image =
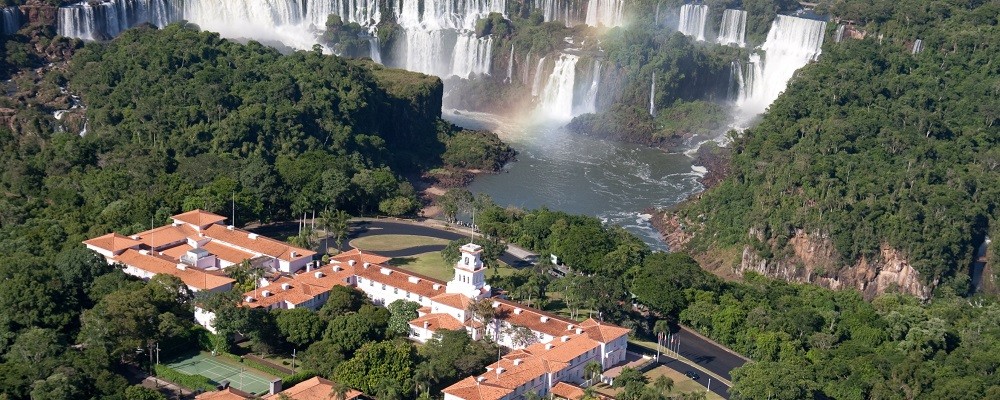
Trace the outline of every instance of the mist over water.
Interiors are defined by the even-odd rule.
[[[620,225],[641,238],[654,249],[666,251],[667,247],[644,213],[648,207],[668,207],[681,201],[703,188],[698,180],[704,169],[693,165],[691,157],[678,153],[669,153],[648,147],[596,139],[568,132],[561,124],[549,121],[510,122],[488,114],[447,111],[443,113],[444,118],[457,125],[468,128],[493,130],[518,151],[518,161],[507,166],[502,174],[478,176],[469,188],[474,193],[487,193],[498,205],[525,208],[545,207],[570,213],[596,216],[608,224]]]

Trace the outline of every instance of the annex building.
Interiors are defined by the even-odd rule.
[[[491,288],[486,282],[481,246],[471,243],[460,247],[461,257],[454,267],[454,277],[446,282],[389,266],[388,258],[356,249],[333,256],[327,266],[311,261],[316,252],[299,248],[224,224],[226,218],[206,211],[196,210],[173,216],[171,224],[129,236],[112,233],[85,241],[86,246],[104,256],[108,262],[124,264],[126,273],[147,279],[160,273],[178,276],[192,291],[229,291],[235,282],[224,273],[227,267],[247,261],[272,272],[271,278],[261,280],[259,287],[243,294],[243,307],[269,309],[320,308],[326,301],[333,286],[347,286],[363,291],[375,304],[386,306],[399,299],[419,303],[418,316],[409,322],[411,339],[422,343],[431,339],[437,330],[466,330],[474,340],[488,337],[511,351],[480,375],[468,377],[444,390],[445,400],[509,400],[519,398],[530,392],[545,396],[566,388],[558,383],[585,384],[584,370],[588,364],[595,363],[605,370],[625,362],[629,330],[592,319],[579,322],[493,296]],[[213,314],[196,308],[196,320],[212,331]],[[487,319],[473,314],[474,304],[488,303],[494,317]]]

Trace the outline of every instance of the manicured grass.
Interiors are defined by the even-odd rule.
[[[409,257],[394,258],[390,262],[391,265],[419,274],[444,281],[450,280],[454,275],[454,270],[443,258],[439,252],[428,252]]]
[[[428,252],[409,257],[403,257],[395,258],[389,262],[392,265],[419,274],[444,281],[448,281],[452,279],[454,275],[454,269],[452,265],[447,263],[441,256],[440,252]],[[501,262],[499,267],[495,272],[492,268],[484,273],[488,280],[496,274],[503,276],[513,274],[517,270]]]
[[[361,249],[375,252],[382,251],[392,251],[427,245],[446,245],[450,242],[444,239],[414,235],[393,235],[378,235],[368,236],[352,240],[350,244],[354,247]]]
[[[666,394],[674,396],[689,392],[706,392],[707,388],[678,372],[664,366],[659,366],[643,374],[649,378],[650,385],[654,382],[657,377],[664,375],[673,380],[674,385],[671,391]],[[595,387],[597,391],[603,394],[615,397],[622,392],[624,388],[613,388],[606,385],[601,387]],[[713,392],[708,392],[706,399],[711,400],[721,400],[724,398]]]

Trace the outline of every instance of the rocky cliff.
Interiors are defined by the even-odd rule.
[[[25,4],[18,7],[27,20],[27,24],[36,25],[42,25],[54,27],[56,26],[56,20],[58,12],[58,8],[53,5],[45,3],[39,0],[30,0]]]
[[[869,299],[886,292],[896,291],[913,295],[922,299],[928,299],[937,281],[925,285],[919,274],[910,264],[905,254],[887,245],[882,245],[878,255],[871,258],[863,258],[848,266],[843,266],[832,242],[822,235],[809,233],[798,229],[785,246],[767,259],[749,245],[742,247],[739,257],[733,257],[724,249],[708,249],[701,251],[694,249],[689,245],[697,230],[691,221],[682,220],[672,213],[664,213],[657,217],[657,225],[671,249],[687,250],[707,268],[722,277],[737,278],[750,271],[774,278],[801,283],[809,283],[832,289],[856,289]],[[752,230],[747,234],[751,237],[761,237],[759,233]],[[773,249],[775,243],[768,243]]]

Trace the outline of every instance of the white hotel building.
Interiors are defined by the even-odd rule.
[[[161,273],[175,275],[193,290],[229,291],[235,282],[224,274],[224,269],[245,260],[281,273],[277,280],[263,281],[260,288],[244,294],[243,306],[270,309],[305,308],[315,310],[324,305],[333,286],[348,286],[362,291],[376,304],[386,306],[399,299],[419,303],[418,317],[410,321],[411,339],[422,343],[431,339],[435,331],[465,329],[475,340],[487,335],[511,351],[481,375],[469,377],[445,389],[445,400],[509,400],[519,398],[530,392],[546,397],[559,382],[577,384],[585,382],[583,369],[591,362],[598,363],[603,371],[624,362],[629,330],[592,319],[579,322],[492,296],[491,287],[486,284],[480,246],[470,243],[461,247],[461,258],[455,266],[453,279],[445,282],[389,266],[387,258],[355,249],[333,257],[328,265],[316,267],[311,262],[315,253],[223,224],[225,217],[199,210],[172,216],[173,223],[128,237],[113,233],[85,241],[87,247],[101,254],[110,262],[126,265],[125,272],[146,279]],[[498,317],[493,322],[474,319],[469,306],[478,301],[490,302]],[[211,330],[212,314],[196,309],[196,320]],[[530,335],[512,335],[514,328],[530,330]]]

